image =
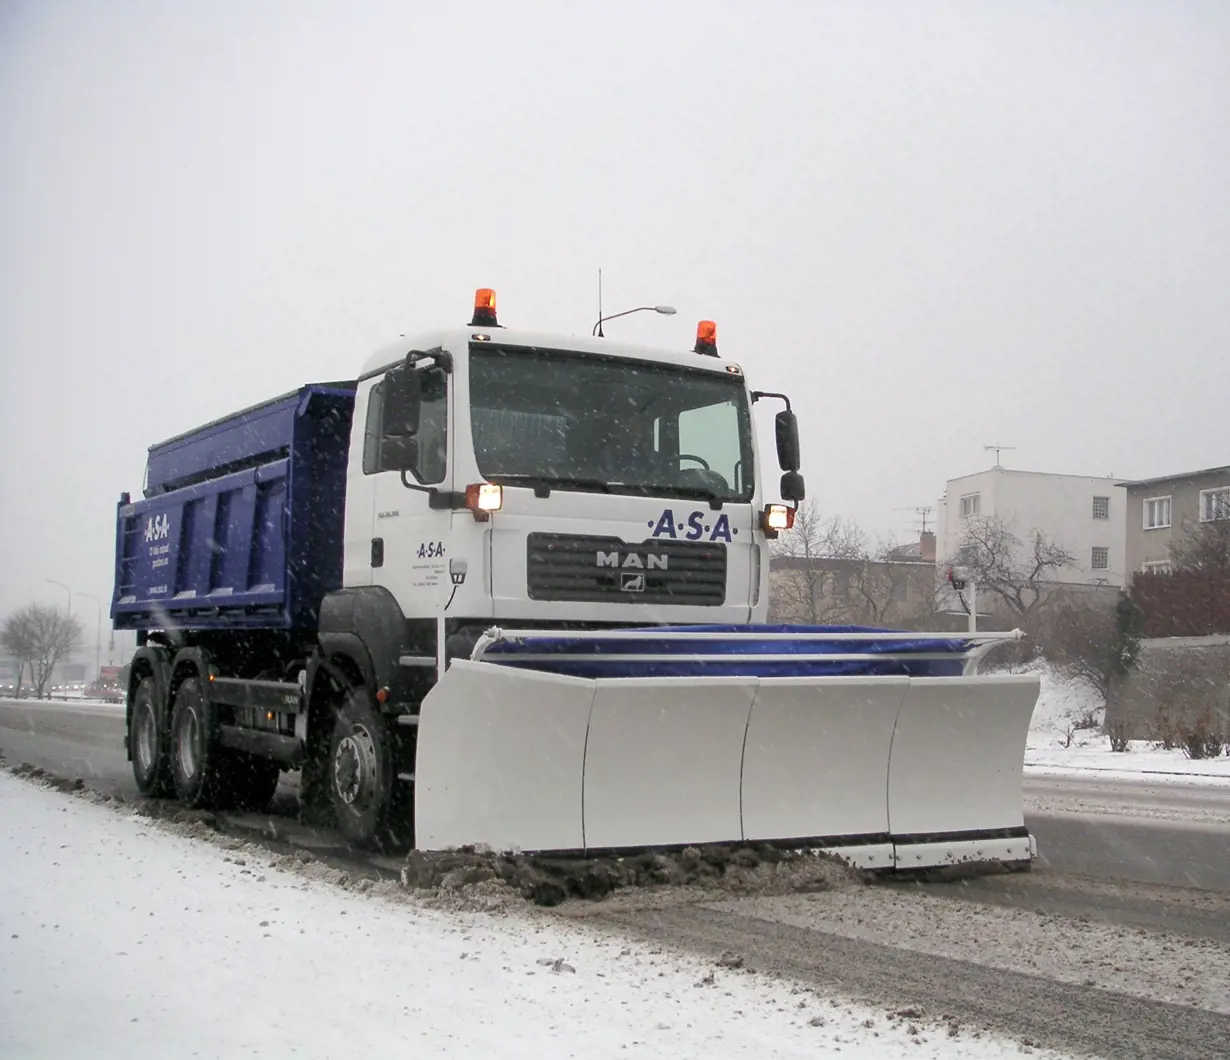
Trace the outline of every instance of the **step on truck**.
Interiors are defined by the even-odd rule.
[[[834,851],[863,868],[890,870],[975,861],[1028,865],[1036,850],[1022,818],[1021,777],[1026,734],[1038,693],[1037,677],[978,673],[982,655],[1006,635],[767,625],[770,541],[789,528],[803,495],[797,422],[786,395],[752,389],[742,363],[719,356],[714,323],[702,321],[691,351],[505,329],[497,320],[494,292],[479,290],[470,324],[403,340],[370,356],[357,379],[312,384],[150,447],[143,496],[119,498],[112,615],[116,628],[138,631],[126,689],[126,746],[139,791],[197,807],[266,807],[284,771],[300,771],[300,807],[359,846],[440,850],[472,844],[531,852],[616,852],[719,842],[775,842]],[[752,406],[774,407],[775,471],[757,445]]]

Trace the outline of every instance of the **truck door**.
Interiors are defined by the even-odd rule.
[[[438,363],[430,362],[416,369],[419,385],[418,425],[407,441],[390,422],[383,405],[387,380],[376,384],[371,399],[382,406],[374,421],[381,425],[379,437],[365,440],[372,448],[370,462],[375,485],[373,536],[371,546],[372,584],[386,587],[393,594],[407,618],[434,618],[440,613],[451,585],[447,570],[447,543],[451,514],[449,507],[431,508],[428,487],[446,493],[451,491],[450,429],[451,377]],[[403,470],[407,481],[424,489],[407,488],[402,479]]]
[[[343,583],[346,587],[371,586],[372,567],[371,563],[374,511],[375,473],[377,464],[379,433],[379,405],[370,399],[378,381],[369,380],[359,385],[348,463],[343,558]],[[357,444],[359,422],[364,424],[361,446]]]

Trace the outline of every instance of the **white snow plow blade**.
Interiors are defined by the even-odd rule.
[[[926,868],[966,861],[1027,862],[1035,852],[1022,817],[1021,782],[1026,735],[1040,686],[1037,677],[952,674],[977,669],[968,638],[962,650],[937,668],[937,653],[914,654],[902,673],[778,676],[782,667],[800,665],[797,643],[792,658],[762,649],[755,655],[625,653],[598,659],[589,651],[568,660],[523,652],[453,663],[422,703],[418,729],[415,807],[417,848],[429,851],[476,845],[528,852],[613,852],[713,843],[768,842],[835,851],[862,868]],[[830,636],[826,655],[803,658],[831,670],[858,667],[869,655],[848,650],[856,634]],[[591,676],[543,671],[539,666],[581,671],[656,669],[654,676]],[[886,651],[867,665],[885,669],[903,654]],[[729,671],[719,676],[695,675],[693,664]],[[918,676],[945,667],[949,676]],[[656,634],[637,631],[642,645]]]

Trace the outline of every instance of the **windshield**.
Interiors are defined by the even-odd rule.
[[[473,438],[479,472],[491,482],[542,484],[561,489],[597,489],[617,493],[711,497],[743,502],[752,499],[753,475],[750,418],[741,377],[631,360],[476,344],[471,348],[470,379]]]

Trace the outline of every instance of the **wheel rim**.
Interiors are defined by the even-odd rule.
[[[375,742],[367,728],[360,724],[355,724],[339,742],[334,757],[334,784],[336,792],[343,803],[360,811],[370,804],[377,787],[377,756]]]
[[[152,710],[148,704],[141,704],[138,708],[136,730],[136,752],[139,764],[143,772],[149,771],[153,766],[155,754],[156,734],[155,722]]]
[[[201,725],[194,708],[187,708],[180,716],[176,734],[177,755],[181,771],[184,777],[189,779],[196,776],[201,756],[200,742],[201,738]]]

